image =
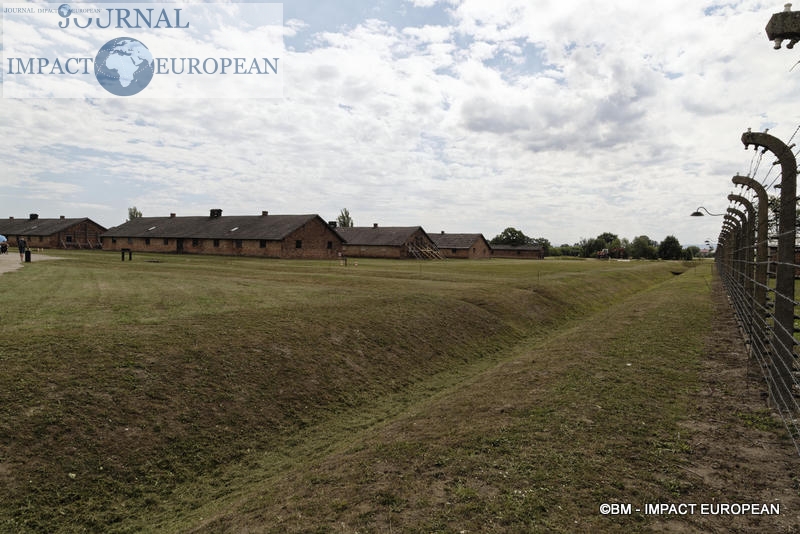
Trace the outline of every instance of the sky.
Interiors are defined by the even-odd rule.
[[[714,213],[725,213],[734,174],[765,174],[772,161],[745,150],[740,138],[745,130],[765,131],[788,143],[800,124],[796,101],[800,79],[800,50],[774,49],[763,30],[772,13],[783,11],[783,2],[692,0],[604,0],[404,0],[342,1],[288,0],[283,3],[283,95],[277,98],[0,98],[0,217],[87,217],[109,228],[124,222],[132,205],[146,216],[203,215],[218,207],[226,215],[315,213],[331,221],[346,207],[358,226],[422,226],[427,232],[480,233],[490,239],[509,226],[560,246],[608,232],[630,239],[644,234],[657,242],[672,234],[685,246],[717,241],[722,218],[688,216],[700,206]]]

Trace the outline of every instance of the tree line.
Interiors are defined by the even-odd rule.
[[[605,232],[594,238],[583,238],[573,245],[565,244],[554,246],[545,237],[533,238],[525,235],[522,231],[509,227],[490,240],[490,244],[498,244],[518,246],[537,245],[543,247],[545,256],[568,256],[588,258],[645,259],[657,259],[672,260],[691,259],[699,255],[701,251],[696,245],[683,248],[677,238],[671,235],[666,237],[660,242],[651,239],[645,235],[638,236],[631,240],[621,238],[616,234],[609,232]]]
[[[616,234],[605,232],[592,239],[583,238],[579,242],[572,245],[564,244],[557,246],[553,246],[548,239],[542,237],[534,238],[527,236],[522,231],[513,227],[509,227],[490,240],[490,244],[497,245],[526,246],[537,245],[543,248],[545,256],[568,256],[590,258],[645,259],[662,259],[669,260],[692,259],[700,254],[700,247],[692,246],[683,248],[675,236],[668,236],[660,243],[651,239],[647,235],[638,236],[631,240],[621,238]],[[351,227],[355,225],[348,208],[343,208],[337,218],[338,227]]]

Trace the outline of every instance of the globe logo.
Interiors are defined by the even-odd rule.
[[[151,81],[154,71],[154,59],[148,48],[141,42],[136,39],[128,37],[120,37],[111,40],[101,47],[95,58],[94,65],[95,76],[99,84],[107,91],[117,96],[131,96],[143,91]]]
[[[65,18],[69,17],[72,12],[72,11],[71,7],[67,4],[63,4],[58,7],[58,12],[61,17]]]

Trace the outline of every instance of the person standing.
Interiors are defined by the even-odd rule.
[[[19,237],[18,240],[18,247],[20,255],[20,261],[24,263],[24,257],[27,246],[27,243],[24,237]]]

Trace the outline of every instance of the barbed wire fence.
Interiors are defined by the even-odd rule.
[[[800,367],[798,360],[798,337],[800,322],[795,287],[800,274],[800,266],[797,262],[797,197],[796,192],[797,154],[793,152],[794,144],[787,144],[766,132],[756,133],[749,130],[741,136],[746,149],[752,145],[756,152],[751,161],[748,176],[734,176],[732,182],[740,188],[740,194],[729,194],[728,199],[732,204],[725,213],[716,254],[717,269],[743,332],[752,358],[758,363],[768,389],[770,402],[783,421],[799,455],[800,453]],[[762,158],[768,151],[777,158],[761,179],[757,179]],[[769,198],[768,189],[778,190],[780,194]],[[780,171],[775,177],[770,177],[779,165]],[[799,125],[789,142],[800,129]]]
[[[798,360],[798,337],[800,322],[796,297],[796,284],[800,276],[797,241],[797,156],[792,141],[800,130],[800,124],[786,143],[767,133],[744,132],[741,139],[746,149],[751,146],[755,149],[747,176],[734,176],[732,182],[740,188],[740,194],[730,194],[727,199],[743,209],[728,208],[719,237],[716,258],[718,271],[746,339],[752,357],[758,364],[768,388],[770,402],[783,420],[796,450],[800,455],[800,364]],[[785,4],[783,12],[773,14],[765,28],[767,36],[777,50],[788,40],[787,48],[792,49],[800,40],[800,13],[791,11],[791,4]],[[764,156],[769,151],[776,159],[761,179],[757,179]],[[779,190],[779,195],[769,197],[768,190]]]

